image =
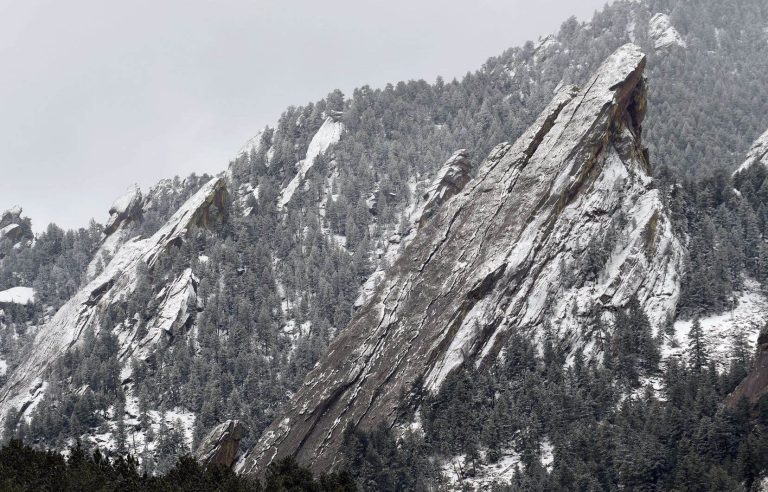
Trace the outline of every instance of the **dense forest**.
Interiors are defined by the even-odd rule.
[[[319,492],[347,492],[357,490],[352,477],[347,473],[324,474],[317,479],[308,471],[289,458],[276,463],[267,470],[263,480],[244,478],[223,467],[203,467],[191,456],[182,456],[168,472],[161,476],[153,476],[141,471],[138,463],[131,455],[106,458],[100,450],[87,451],[78,444],[69,450],[67,458],[56,452],[44,451],[25,445],[20,440],[12,440],[0,450],[0,488],[9,491],[116,491],[178,491],[201,492],[213,491],[254,492],[264,491]]]

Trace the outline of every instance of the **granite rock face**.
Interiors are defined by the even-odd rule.
[[[134,221],[139,219],[143,210],[143,197],[139,188],[134,186],[115,201],[109,210],[110,216],[105,227],[105,234],[108,236],[115,232],[120,226],[129,221]]]
[[[471,170],[472,166],[467,152],[464,148],[455,152],[442,166],[429,188],[422,197],[424,202],[418,221],[419,227],[423,226],[441,205],[457,194],[462,191],[471,178]]]
[[[581,347],[589,357],[601,358],[600,335],[594,331],[596,317],[609,320],[635,296],[657,330],[673,315],[678,296],[683,252],[652,181],[647,152],[641,142],[641,127],[646,107],[645,56],[636,45],[625,45],[610,56],[582,90],[566,86],[515,144],[499,144],[480,167],[476,177],[423,224],[368,300],[332,344],[282,414],[269,426],[257,444],[235,466],[240,473],[259,473],[272,461],[289,455],[318,472],[335,468],[347,426],[363,429],[401,424],[404,396],[420,390],[436,392],[447,374],[466,362],[480,366],[498,356],[512,332],[521,333],[540,343],[545,325],[572,350]]]
[[[210,431],[202,441],[195,452],[195,456],[198,461],[204,465],[220,465],[229,468],[231,468],[237,459],[240,449],[240,441],[245,434],[247,429],[239,420],[230,420],[220,424]]]
[[[768,131],[766,131],[754,142],[744,162],[739,167],[736,172],[744,171],[752,166],[757,164],[768,167]]]
[[[732,408],[736,407],[738,403],[742,398],[746,398],[752,405],[756,405],[760,400],[768,394],[768,331],[764,328],[760,333],[757,341],[756,356],[749,374],[744,379],[728,397],[726,401],[726,405]]]

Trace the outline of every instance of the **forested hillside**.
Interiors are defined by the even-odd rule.
[[[705,332],[718,314],[734,311],[742,299],[761,299],[768,274],[766,168],[755,165],[732,177],[755,139],[768,127],[768,5],[762,0],[613,2],[584,25],[570,18],[555,35],[503,52],[459,80],[407,81],[380,88],[361,87],[347,96],[336,90],[320,101],[287,109],[278,122],[251,140],[222,173],[229,199],[206,210],[203,218],[160,253],[152,265],[131,271],[126,288],[106,307],[97,303],[105,297],[82,295],[91,315],[55,325],[75,334],[72,345],[47,363],[38,380],[29,376],[30,393],[5,384],[0,402],[5,439],[16,436],[41,447],[66,449],[78,438],[109,453],[132,453],[146,472],[166,472],[216,424],[235,417],[251,428],[241,445],[250,448],[302,384],[304,378],[365,301],[415,234],[429,187],[444,162],[458,149],[465,149],[474,171],[499,143],[516,141],[563,86],[586,83],[603,60],[621,45],[633,40],[647,54],[647,111],[642,132],[658,193],[684,251],[676,316],[658,330],[649,330],[643,313],[629,311],[622,323],[608,328],[604,361],[580,361],[554,337],[543,346],[507,345],[507,356],[476,374],[472,368],[451,373],[437,394],[426,396],[422,408],[423,432],[394,445],[400,434],[352,432],[347,463],[364,489],[395,490],[484,475],[499,462],[518,488],[567,489],[572,482],[599,489],[650,483],[670,489],[696,476],[735,490],[762,475],[763,420],[750,428],[745,409],[724,411],[717,405],[746,373],[762,314],[719,329],[740,338],[712,357],[691,356],[694,318],[703,318]],[[33,241],[0,236],[0,292],[19,286],[35,289],[33,304],[0,303],[0,383],[12,376],[44,337],[51,337],[54,315],[107,267],[120,249],[157,234],[211,178],[194,176],[162,182],[122,215],[115,233],[96,223],[75,232],[51,225]],[[590,260],[599,263],[606,253],[597,250]],[[17,217],[25,229],[29,237],[29,218]]]

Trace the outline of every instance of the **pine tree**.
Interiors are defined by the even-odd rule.
[[[707,365],[708,363],[708,356],[704,334],[700,320],[697,316],[693,321],[691,328],[688,334],[688,354],[689,364],[692,366],[696,373],[700,374]]]

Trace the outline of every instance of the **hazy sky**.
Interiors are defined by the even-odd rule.
[[[38,231],[52,221],[64,227],[83,227],[92,216],[102,223],[113,200],[134,182],[144,189],[166,176],[221,172],[245,140],[265,125],[274,123],[284,108],[320,99],[336,87],[348,94],[363,83],[376,87],[401,80],[459,77],[507,48],[555,31],[572,14],[586,21],[606,0],[477,0],[470,2],[427,0],[354,1],[350,0],[300,1],[108,0],[0,0],[0,211],[19,203]]]

